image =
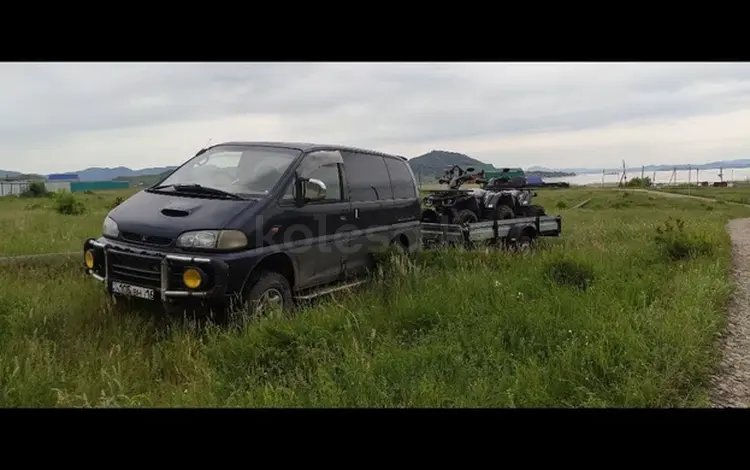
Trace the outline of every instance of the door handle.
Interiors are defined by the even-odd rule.
[[[359,218],[359,210],[360,209],[356,208],[354,210],[354,218],[357,219]]]

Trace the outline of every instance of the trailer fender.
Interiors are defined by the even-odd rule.
[[[519,224],[511,228],[508,234],[507,238],[508,242],[513,243],[517,241],[520,237],[524,235],[529,236],[533,241],[536,237],[538,232],[535,226],[531,224]]]

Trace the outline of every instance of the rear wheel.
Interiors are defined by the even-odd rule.
[[[494,218],[498,220],[505,220],[514,218],[514,214],[512,209],[505,205],[498,205],[495,209],[494,214]]]
[[[538,205],[530,205],[527,210],[528,214],[532,217],[543,216],[547,215],[543,207]]]

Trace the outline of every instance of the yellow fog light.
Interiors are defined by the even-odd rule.
[[[89,270],[94,268],[94,256],[92,250],[87,250],[89,251],[86,251],[84,256],[85,264]]]
[[[202,276],[200,272],[196,269],[192,268],[187,268],[183,273],[183,281],[186,287],[192,289],[196,289],[201,285],[202,281]]]

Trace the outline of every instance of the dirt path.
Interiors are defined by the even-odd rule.
[[[719,372],[711,378],[712,388],[710,396],[713,407],[750,407],[750,218],[732,219],[727,226],[732,242],[732,272],[736,289],[727,312],[727,326],[721,337],[722,359]],[[698,196],[640,189],[631,190],[669,197],[681,197],[712,201],[717,199]],[[738,203],[729,203],[746,207],[750,205]]]
[[[727,313],[727,327],[721,338],[723,357],[720,370],[716,376],[712,377],[712,388],[711,399],[713,407],[750,407],[750,218],[731,220],[727,226],[732,239],[733,253],[732,267],[736,290]]]

